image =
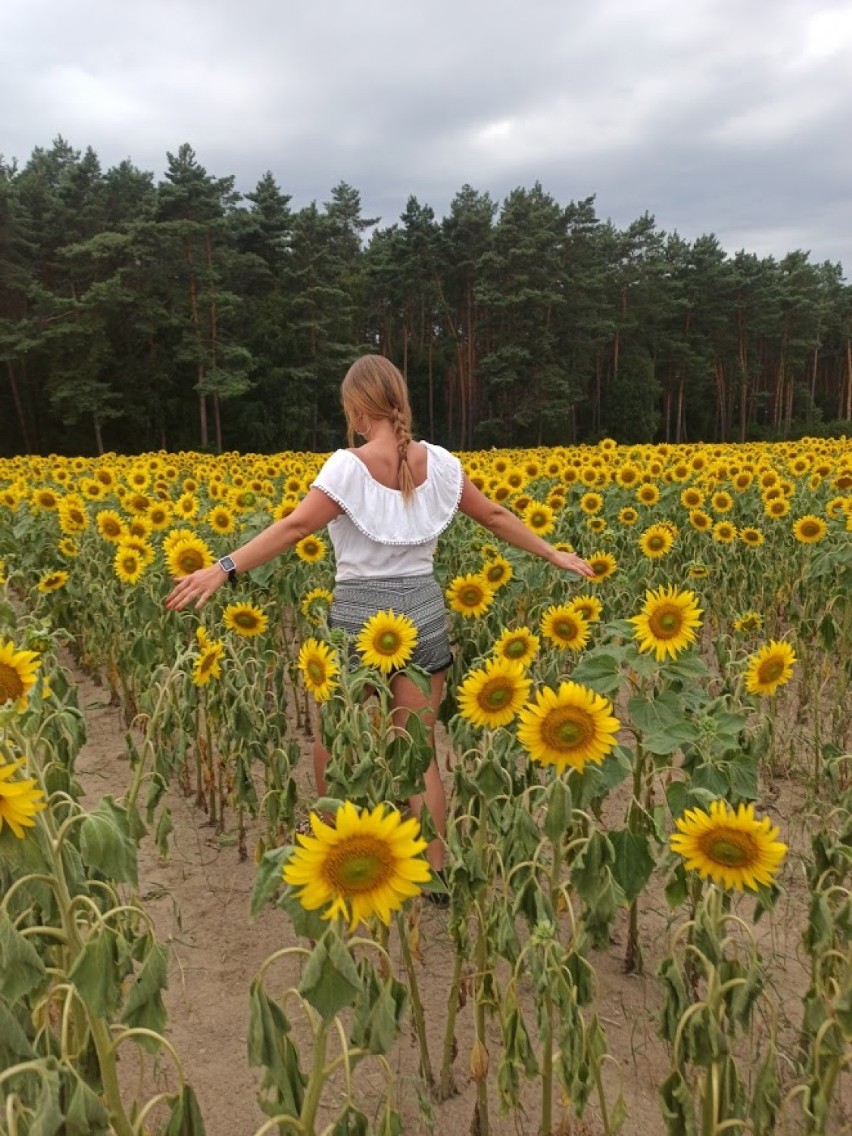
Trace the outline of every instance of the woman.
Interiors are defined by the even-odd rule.
[[[391,609],[412,619],[419,632],[412,661],[433,676],[428,696],[401,671],[391,677],[393,724],[403,729],[410,713],[420,713],[431,734],[442,695],[445,671],[451,660],[444,596],[432,572],[432,557],[437,540],[458,509],[513,546],[538,556],[559,568],[588,577],[595,575],[590,565],[575,554],[557,550],[525,526],[513,513],[486,498],[466,477],[457,458],[439,446],[411,440],[411,410],[405,380],[397,368],[381,355],[366,355],[355,361],[342,382],[341,393],[350,449],[336,451],[323,466],[304,499],[287,518],[275,522],[229,556],[178,581],[166,601],[169,608],[177,611],[193,601],[199,609],[227,578],[246,572],[285,552],[304,537],[326,526],[335,551],[337,574],[329,625],[356,633],[375,612]],[[435,871],[443,868],[446,801],[437,762],[434,757],[425,775],[425,792],[409,801],[413,814],[418,817],[425,803],[439,836],[430,844],[426,855]],[[327,754],[317,738],[313,751],[317,792],[324,795]],[[365,441],[355,450],[355,434]]]

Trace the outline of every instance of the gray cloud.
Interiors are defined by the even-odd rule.
[[[366,212],[392,224],[412,193],[442,214],[464,182],[499,199],[513,188],[537,181],[562,202],[596,193],[599,213],[621,225],[650,210],[662,228],[690,239],[713,230],[729,252],[741,247],[779,257],[796,246],[810,249],[814,258],[852,263],[852,155],[845,143],[852,114],[852,3],[823,0],[600,0],[596,6],[562,0],[435,0],[428,6],[397,0],[317,0],[280,4],[261,0],[129,0],[119,6],[107,0],[32,0],[0,6],[0,153],[22,160],[60,133],[78,147],[92,146],[106,166],[129,156],[140,167],[162,173],[166,152],[189,140],[210,173],[236,173],[239,188],[249,191],[268,168],[297,205],[326,198],[340,179],[359,188]]]

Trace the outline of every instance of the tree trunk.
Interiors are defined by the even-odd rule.
[[[216,442],[217,453],[221,454],[223,451],[223,444],[221,423],[220,400],[218,393],[214,392],[212,397],[214,421],[214,427]]]
[[[30,442],[21,400],[13,365],[11,360],[7,360],[7,372],[18,423],[27,453],[31,452]]]
[[[97,415],[93,415],[93,421],[98,457],[102,456],[104,452],[104,448],[101,425],[100,421]]]
[[[190,271],[190,311],[191,319],[196,335],[196,344],[200,356],[201,346],[201,332],[198,308],[197,287],[194,270],[191,243],[186,241],[186,258]],[[206,449],[209,444],[206,395],[203,393],[204,369],[203,363],[199,357],[196,370],[198,393],[200,444],[202,449]]]

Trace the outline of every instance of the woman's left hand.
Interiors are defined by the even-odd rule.
[[[584,577],[590,578],[594,578],[595,574],[594,570],[590,564],[574,553],[570,553],[559,550],[554,550],[552,562],[556,567],[573,572]]]

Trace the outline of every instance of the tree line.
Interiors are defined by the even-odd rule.
[[[338,383],[354,356],[375,349],[391,357],[408,377],[418,431],[455,449],[575,443],[610,436],[621,442],[727,441],[847,428],[852,415],[852,291],[838,263],[814,263],[799,249],[778,260],[741,251],[730,257],[712,234],[690,241],[660,230],[648,212],[622,230],[597,216],[594,197],[562,205],[539,185],[514,190],[501,202],[465,184],[442,219],[413,195],[395,224],[363,215],[359,191],[342,181],[330,191],[330,201],[295,209],[270,172],[247,194],[236,192],[234,176],[211,176],[187,144],[171,155],[161,181],[128,160],[105,171],[92,148],[81,153],[60,137],[48,148],[36,148],[24,166],[0,158],[0,452],[84,453],[157,449],[326,450],[341,442]]]

